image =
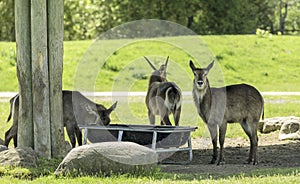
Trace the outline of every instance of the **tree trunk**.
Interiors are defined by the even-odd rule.
[[[288,10],[288,0],[285,1],[287,2],[283,2],[282,0],[280,0],[280,28],[279,28],[282,35],[285,33],[285,21],[287,16]],[[284,5],[284,14],[282,14],[282,9]]]

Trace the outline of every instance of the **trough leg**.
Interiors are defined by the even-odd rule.
[[[189,154],[189,162],[191,162],[193,158],[192,147],[190,133],[189,134],[188,142]]]

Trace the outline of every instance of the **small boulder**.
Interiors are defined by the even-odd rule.
[[[290,122],[285,122],[282,126],[279,133],[279,140],[285,140],[289,139],[294,140],[300,140],[300,122],[296,121],[288,121]]]
[[[0,138],[0,145],[4,145],[4,141]]]
[[[60,164],[54,173],[57,175],[66,175],[68,174],[73,176],[84,175],[108,175],[112,173],[133,173],[141,171],[151,171],[156,168],[156,165],[158,161],[158,156],[153,150],[135,143],[129,142],[104,142],[86,145],[85,145],[72,149]]]
[[[0,145],[0,152],[4,151],[8,149],[6,146],[2,145]]]
[[[32,148],[28,147],[23,147],[25,148],[11,148],[7,150],[0,152],[0,165],[3,166],[25,167],[37,167],[38,157],[34,150]]]

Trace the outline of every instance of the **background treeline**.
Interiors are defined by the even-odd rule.
[[[299,34],[300,28],[300,0],[64,0],[65,40],[80,40],[96,38],[100,34],[114,27],[130,21],[145,19],[157,19],[166,20],[178,23],[189,28],[198,34],[248,34],[255,33],[257,28],[269,31],[274,34]],[[14,0],[0,0],[0,41],[15,41],[14,12]]]

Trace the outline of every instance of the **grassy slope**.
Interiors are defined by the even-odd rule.
[[[300,73],[297,71],[300,66],[298,50],[300,50],[300,37],[290,36],[274,36],[270,38],[265,38],[252,35],[244,36],[205,36],[199,37],[210,46],[201,45],[198,37],[188,38],[190,37],[172,38],[161,41],[137,41],[129,40],[121,41],[119,40],[98,42],[101,46],[94,44],[92,54],[84,54],[93,41],[85,41],[65,42],[65,46],[63,82],[64,89],[73,89],[80,82],[73,77],[82,72],[85,76],[82,81],[91,81],[91,89],[98,91],[124,90],[145,91],[147,87],[147,78],[151,71],[150,67],[146,64],[142,56],[147,55],[158,65],[169,54],[171,61],[168,72],[169,79],[178,82],[183,90],[191,90],[191,73],[187,62],[192,59],[201,63],[206,63],[212,59],[212,54],[216,57],[225,79],[226,84],[240,83],[245,82],[253,85],[262,91],[300,91]],[[15,63],[15,43],[0,43],[0,91],[18,91]],[[103,59],[106,63],[104,67],[99,64],[93,65],[94,61]],[[185,47],[181,49],[178,45],[169,43],[181,43]],[[78,64],[88,60],[88,64],[78,65]],[[91,75],[91,70],[96,72],[96,77]],[[164,58],[155,58],[152,56],[159,56]],[[116,45],[119,50],[113,50]],[[214,80],[214,76],[210,76],[211,80]],[[195,48],[201,53],[196,53]],[[177,76],[185,76],[183,79]],[[198,41],[193,43],[194,39]],[[97,70],[93,70],[96,66]]]

